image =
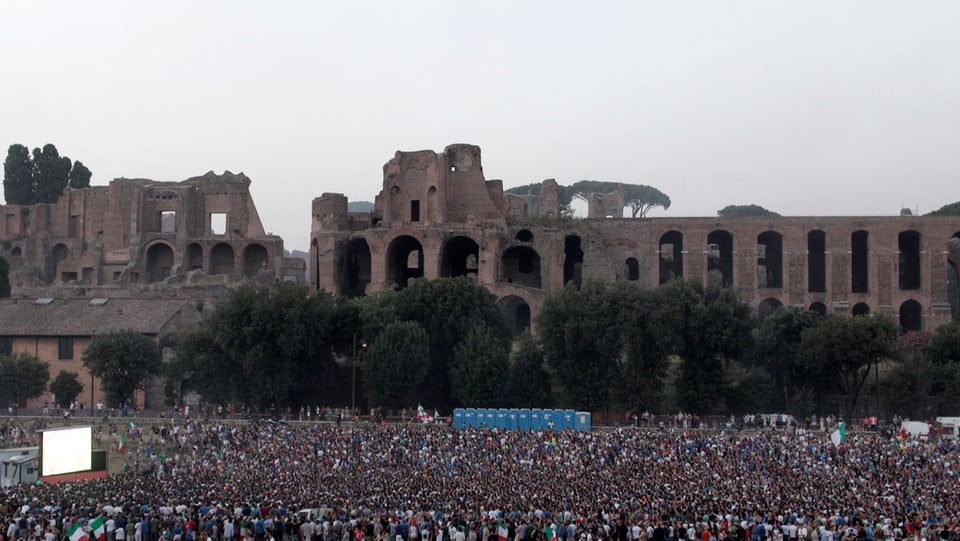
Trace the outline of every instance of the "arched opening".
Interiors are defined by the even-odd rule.
[[[808,276],[808,292],[818,293],[826,291],[826,253],[825,232],[818,230],[808,232],[807,236],[808,250],[807,258]]]
[[[869,305],[865,303],[861,302],[854,305],[851,312],[853,316],[864,316],[869,315],[871,311]]]
[[[783,306],[782,302],[774,298],[766,298],[758,305],[757,314],[759,319],[764,319],[775,311]]]
[[[523,230],[518,231],[515,237],[517,241],[522,242],[531,242],[534,240],[534,236],[531,231],[525,229],[521,229]]]
[[[229,274],[234,272],[234,261],[235,257],[233,248],[229,244],[223,243],[218,243],[211,248],[210,257],[210,274]]]
[[[500,281],[540,289],[541,285],[540,255],[534,250],[526,246],[516,246],[504,251],[501,260],[501,274]]]
[[[530,308],[527,302],[523,299],[517,296],[512,295],[502,298],[497,302],[514,335],[517,335],[530,328],[531,321]]]
[[[774,231],[766,231],[757,236],[757,263],[758,287],[778,289],[783,287],[782,242],[782,235]]]
[[[244,263],[244,276],[249,277],[256,277],[262,271],[268,269],[269,257],[266,248],[260,244],[256,243],[252,243],[245,248],[243,257]]]
[[[365,295],[367,286],[371,281],[371,251],[365,238],[354,238],[349,240],[343,250],[343,257],[339,260],[338,285],[341,295],[352,298],[359,297]]]
[[[475,278],[478,272],[479,246],[473,239],[463,236],[457,236],[448,240],[444,245],[441,252],[441,277],[471,276]]]
[[[918,331],[922,330],[922,307],[920,303],[912,299],[901,304],[899,311],[901,335],[911,331]]]
[[[626,276],[627,280],[631,281],[635,281],[639,279],[639,263],[637,259],[632,257],[626,259],[625,263],[627,272],[626,271]]]
[[[161,281],[170,276],[174,260],[174,253],[172,248],[168,245],[164,243],[158,243],[151,246],[147,251],[147,262],[146,266],[147,282],[149,283]]]
[[[48,281],[52,282],[60,277],[60,267],[61,263],[67,260],[69,256],[69,249],[65,244],[59,243],[54,246],[52,253],[52,259],[50,272]]]
[[[16,245],[11,251],[11,256],[14,257],[20,257],[22,256],[22,252],[20,247]]]
[[[920,267],[921,236],[919,232],[915,231],[903,231],[898,234],[898,248],[899,252],[898,263],[898,268],[899,286],[901,290],[914,290],[919,289],[921,284]]]
[[[576,235],[569,235],[565,237],[564,250],[564,277],[563,281],[564,285],[572,281],[578,290],[582,284],[582,269],[584,254],[581,247],[581,238]]]
[[[391,241],[387,251],[387,275],[394,283],[397,289],[406,288],[411,280],[418,279],[424,277],[423,262],[423,249],[421,243],[414,237],[407,235],[402,235]]]
[[[815,312],[821,316],[825,316],[827,312],[827,306],[823,303],[818,301],[811,304],[808,310]]]
[[[851,291],[854,293],[866,293],[869,291],[868,270],[868,232],[863,230],[852,233],[851,238]]]
[[[198,270],[203,268],[203,249],[201,245],[197,243],[190,243],[187,247],[187,269],[191,271],[194,270]]]
[[[436,223],[440,222],[439,214],[438,193],[436,186],[431,186],[427,192],[427,212],[426,214],[428,222],[432,223]]]
[[[678,231],[669,231],[660,237],[659,244],[659,283],[663,284],[683,277],[683,234]]]
[[[733,234],[723,230],[718,230],[710,233],[707,238],[708,273],[707,280],[708,286],[728,288],[733,286]]]

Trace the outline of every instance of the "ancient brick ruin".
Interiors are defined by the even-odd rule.
[[[881,313],[893,315],[904,329],[930,329],[958,317],[957,264],[960,259],[960,217],[889,216],[885,217],[623,218],[623,191],[587,196],[589,215],[586,219],[560,219],[557,182],[545,179],[538,195],[517,196],[503,193],[502,181],[484,179],[479,146],[451,145],[440,154],[432,151],[398,152],[384,167],[383,184],[372,213],[349,213],[346,197],[328,192],[313,200],[310,271],[314,286],[351,297],[387,288],[403,288],[413,279],[469,275],[494,293],[517,330],[529,326],[538,313],[547,294],[592,277],[636,282],[650,288],[679,277],[735,289],[741,298],[763,314],[783,305],[801,306],[823,313],[852,314]]]

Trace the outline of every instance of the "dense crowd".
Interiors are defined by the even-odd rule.
[[[0,541],[64,539],[72,524],[104,516],[108,541],[505,541],[572,541],[832,541],[957,538],[960,533],[960,447],[953,441],[922,441],[857,431],[837,447],[826,434],[773,428],[749,432],[622,428],[607,432],[533,432],[482,430],[455,431],[445,427],[418,424],[384,425],[269,423],[232,426],[218,423],[183,422],[160,430],[133,428],[124,472],[92,481],[21,486],[5,490],[0,505]]]

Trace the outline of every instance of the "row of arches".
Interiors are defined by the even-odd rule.
[[[902,333],[921,330],[923,326],[923,307],[919,301],[912,299],[908,299],[901,304],[898,311],[900,329]],[[760,302],[757,308],[757,314],[759,318],[764,318],[784,305],[776,298],[767,298]],[[864,316],[872,313],[869,304],[862,302],[855,304],[850,310],[850,316]],[[824,316],[829,312],[826,304],[818,301],[811,304],[808,309]]]
[[[202,244],[190,243],[187,247],[183,265],[187,271],[202,270],[210,274],[234,274],[238,263],[234,247],[229,243],[218,243],[212,246],[206,258]],[[175,249],[167,242],[156,242],[148,247],[145,258],[144,274],[148,283],[161,281],[170,276],[175,262]],[[242,251],[242,275],[248,277],[255,276],[269,265],[269,255],[267,250],[262,244],[252,243],[245,246]]]

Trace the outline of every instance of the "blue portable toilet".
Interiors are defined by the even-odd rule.
[[[554,412],[552,409],[545,409],[542,411],[541,428],[543,430],[550,430],[555,429]]]
[[[591,429],[591,413],[587,412],[577,412],[575,418],[575,430],[582,432],[589,432]]]
[[[573,430],[575,427],[575,420],[576,412],[572,409],[568,409],[563,411],[563,430]]]
[[[485,424],[487,428],[495,428],[497,425],[497,409],[487,409],[486,411]]]
[[[465,412],[463,408],[456,408],[453,413],[453,420],[452,425],[454,429],[461,430],[465,428],[465,424],[464,415]]]
[[[486,426],[486,409],[482,408],[476,408],[476,428],[482,428]]]
[[[477,424],[477,420],[476,411],[474,408],[466,408],[464,411],[464,422],[465,428],[476,428]]]
[[[500,429],[508,429],[508,409],[502,408],[497,411],[496,426]]]
[[[514,430],[518,429],[520,410],[515,408],[508,411],[508,429]]]
[[[531,409],[531,430],[538,431],[542,429],[542,421],[543,411],[540,409]]]
[[[518,430],[530,430],[531,426],[531,410],[524,408],[519,410],[518,423]]]

